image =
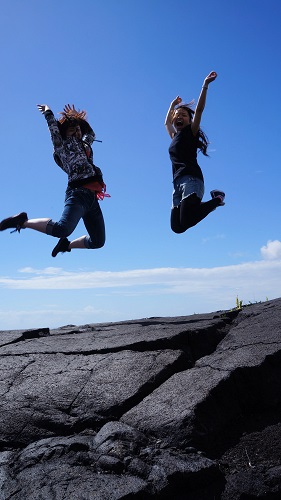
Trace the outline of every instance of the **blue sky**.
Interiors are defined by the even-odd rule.
[[[1,330],[81,324],[159,316],[189,315],[234,307],[236,296],[245,303],[281,297],[280,168],[280,29],[281,7],[279,0],[220,0],[193,2],[186,0],[84,0],[82,4],[69,0],[3,0],[1,7],[0,51],[2,64],[1,85],[1,219],[24,210],[30,218],[49,217],[58,220],[62,210],[67,178],[52,160],[52,148],[45,120],[36,109],[36,103],[49,104],[56,116],[67,102],[87,110],[89,121],[102,143],[94,143],[95,162],[103,171],[110,198],[101,202],[106,224],[107,238],[105,247],[99,250],[78,250],[52,258],[51,253],[56,239],[28,229],[15,234],[1,233],[0,285],[1,289],[0,326]],[[207,200],[211,189],[218,188],[226,191],[226,206],[219,208],[198,225],[180,236],[172,233],[169,226],[172,186],[171,167],[168,155],[169,137],[163,125],[167,109],[172,99],[179,94],[186,101],[197,98],[205,76],[214,69],[218,74],[217,80],[210,85],[201,126],[210,138],[210,159],[199,154],[199,162],[204,173]],[[82,221],[72,235],[77,238],[85,233]]]

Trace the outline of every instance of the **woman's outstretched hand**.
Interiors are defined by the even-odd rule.
[[[213,81],[217,78],[217,73],[214,71],[213,71],[205,78],[204,83],[205,84],[207,85]]]
[[[47,112],[45,111],[50,110],[49,106],[45,104],[38,104],[37,106],[38,110],[42,113]]]
[[[174,107],[182,102],[182,98],[179,96],[178,96],[172,101],[171,106],[173,109]]]

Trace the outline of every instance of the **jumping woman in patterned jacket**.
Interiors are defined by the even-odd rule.
[[[95,138],[95,133],[85,118],[86,112],[76,110],[74,106],[66,105],[59,120],[56,120],[52,111],[47,105],[37,105],[38,109],[44,116],[47,122],[54,148],[54,158],[56,162],[68,175],[68,183],[66,191],[64,209],[60,220],[56,222],[49,218],[29,219],[26,213],[22,212],[14,216],[4,219],[0,224],[0,231],[11,228],[18,232],[22,229],[29,228],[59,238],[59,241],[52,251],[53,258],[60,252],[69,252],[75,248],[97,249],[103,247],[105,240],[105,229],[103,215],[99,203],[107,194],[101,171],[93,162],[93,152],[91,146]],[[82,218],[88,234],[71,241],[67,237],[73,232],[81,218]]]
[[[219,206],[224,206],[225,193],[216,189],[210,192],[212,199],[206,202],[202,202],[204,191],[204,180],[202,171],[197,161],[197,151],[200,150],[203,154],[207,156],[208,141],[206,136],[200,128],[201,117],[205,106],[207,90],[210,83],[216,79],[217,74],[213,71],[205,78],[201,92],[194,112],[191,106],[193,102],[186,104],[183,103],[181,97],[177,96],[172,102],[167,113],[165,124],[168,133],[172,139],[169,152],[172,165],[174,190],[173,191],[173,201],[171,213],[171,229],[176,233],[182,233],[199,222]]]

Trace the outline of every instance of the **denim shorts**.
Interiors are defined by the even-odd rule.
[[[172,195],[172,208],[179,206],[181,201],[189,196],[194,193],[202,200],[204,193],[204,182],[199,178],[188,175],[184,175],[177,178],[173,181],[174,189]]]

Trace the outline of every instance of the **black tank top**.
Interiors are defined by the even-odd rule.
[[[180,131],[176,133],[170,145],[169,149],[169,153],[172,164],[173,180],[181,176],[186,175],[190,175],[198,178],[204,181],[202,171],[197,161],[198,138],[198,134],[194,136],[191,129],[191,124],[189,124]]]

